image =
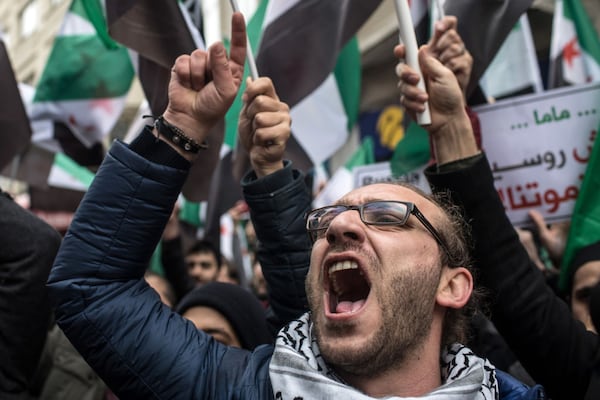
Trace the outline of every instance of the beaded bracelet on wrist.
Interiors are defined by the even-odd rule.
[[[207,142],[199,143],[186,135],[181,129],[170,123],[162,116],[160,116],[154,121],[154,126],[159,134],[163,136],[167,140],[183,150],[192,153],[197,154],[200,149],[207,149],[208,147]]]

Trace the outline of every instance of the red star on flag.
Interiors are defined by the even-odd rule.
[[[102,98],[104,99],[96,99],[91,101],[90,103],[90,107],[93,108],[98,108],[102,109],[108,114],[114,113],[113,112],[113,108],[114,110],[112,99]]]
[[[573,59],[581,55],[581,53],[578,48],[577,44],[577,38],[575,37],[567,43],[563,49],[563,57],[569,67],[573,67]]]
[[[92,124],[85,125],[80,123],[76,118],[74,115],[69,115],[69,116],[68,120],[70,124],[76,127],[78,127],[85,132],[90,133],[95,131],[96,127]]]

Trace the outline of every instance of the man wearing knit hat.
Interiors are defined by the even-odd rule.
[[[251,350],[262,344],[269,344],[273,342],[273,337],[268,328],[265,311],[258,300],[253,294],[237,285],[219,282],[210,282],[189,292],[176,307],[176,311],[184,317],[192,321],[196,327],[211,335],[218,341],[224,344]]]

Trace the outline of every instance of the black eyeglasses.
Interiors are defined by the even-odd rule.
[[[446,245],[441,236],[433,226],[413,203],[398,201],[373,201],[360,205],[336,205],[328,206],[309,211],[306,217],[306,228],[313,243],[322,236],[329,226],[332,220],[345,211],[354,210],[358,211],[362,222],[367,225],[388,225],[403,226],[408,220],[410,214],[413,214],[431,234],[449,258],[450,254]]]

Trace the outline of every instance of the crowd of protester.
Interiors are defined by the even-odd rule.
[[[426,173],[432,187],[432,196],[406,185],[380,184],[353,190],[334,205],[311,211],[312,195],[301,172],[283,158],[292,118],[267,77],[248,82],[238,131],[253,168],[240,182],[251,217],[245,223],[251,268],[224,256],[218,244],[204,238],[184,239],[175,203],[190,164],[198,155],[169,140],[159,126],[147,127],[132,144],[114,143],[63,240],[50,227],[4,195],[0,197],[4,250],[0,268],[0,399],[221,398],[368,398],[531,399],[600,399],[600,342],[597,336],[600,319],[600,241],[580,250],[571,264],[568,293],[558,290],[556,283],[569,224],[548,225],[538,213],[531,214],[535,229],[526,231],[512,227],[494,189],[491,172],[466,107],[465,91],[473,60],[456,31],[456,18],[446,17],[437,23],[431,41],[418,52],[428,93],[418,89],[419,74],[403,62],[406,48],[397,46],[400,103],[414,116],[428,100],[433,122],[427,127],[435,157]],[[225,114],[239,88],[246,52],[244,21],[238,13],[233,16],[230,58],[220,44],[178,59],[173,69],[164,129],[176,126],[198,143],[204,140],[211,125]],[[148,261],[160,240],[162,275],[148,270]]]

